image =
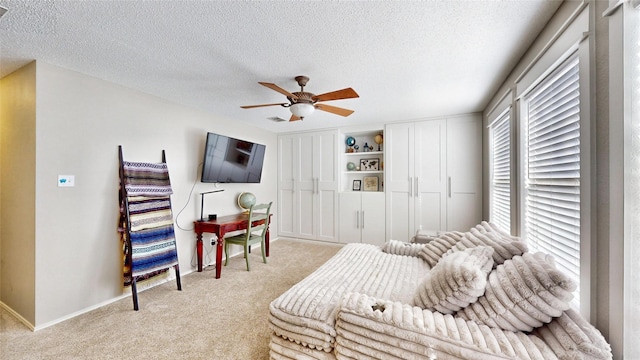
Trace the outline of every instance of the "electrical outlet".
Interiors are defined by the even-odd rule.
[[[58,175],[58,187],[74,187],[75,185],[75,176],[73,175]]]

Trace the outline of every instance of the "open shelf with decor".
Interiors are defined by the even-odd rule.
[[[384,177],[384,166],[383,129],[358,132],[352,132],[344,133],[343,139],[342,154],[340,162],[341,176],[341,192],[360,191],[375,191],[382,192],[384,189],[383,185]]]

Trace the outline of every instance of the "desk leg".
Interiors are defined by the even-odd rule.
[[[216,248],[217,246],[216,257],[216,274],[215,279],[219,279],[221,275],[222,263],[222,254],[224,250],[224,241],[223,237],[219,234],[215,234],[217,235],[217,243]]]
[[[202,233],[197,233],[197,245],[196,243],[197,249],[197,271],[202,273],[203,269],[203,246]]]

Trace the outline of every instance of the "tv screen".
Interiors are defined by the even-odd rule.
[[[260,183],[265,151],[265,146],[260,144],[237,139],[222,135],[209,132],[207,134],[202,173],[201,182],[208,183]]]

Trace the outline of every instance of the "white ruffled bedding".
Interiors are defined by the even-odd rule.
[[[402,303],[378,299],[362,294],[349,294],[344,300],[337,315],[338,319],[336,325],[338,335],[338,341],[336,346],[338,359],[358,358],[393,359],[473,359],[482,360],[505,359],[527,359],[550,360],[558,358],[548,346],[538,338],[521,332],[504,331],[436,312],[425,310]],[[372,310],[376,308],[385,310]]]
[[[328,352],[332,352],[335,342],[335,321],[339,303],[344,295],[350,292],[364,293],[377,297],[410,304],[415,294],[416,286],[429,270],[428,264],[418,257],[392,255],[382,252],[380,247],[368,244],[348,244],[326,263],[272,302],[270,306],[269,327],[276,335],[307,347]]]
[[[456,359],[491,360],[495,359],[542,360],[612,359],[611,348],[599,331],[572,309],[563,312],[561,316],[538,328],[533,333],[515,332],[494,328],[450,315],[433,312],[397,302],[378,299],[362,294],[348,294],[341,304],[336,323],[337,339],[336,349],[337,359]]]
[[[270,359],[277,360],[335,360],[336,358],[333,352],[318,351],[292,341],[285,339],[274,334],[272,334],[269,346],[270,348]]]
[[[394,359],[519,359],[550,360],[612,359],[611,347],[601,333],[568,305],[576,285],[556,268],[552,257],[541,253],[528,253],[526,244],[519,239],[500,232],[490,223],[484,222],[467,232],[452,232],[444,234],[426,244],[410,244],[391,240],[383,248],[366,244],[349,244],[314,272],[270,303],[269,326],[271,330],[270,357],[275,360]]]

